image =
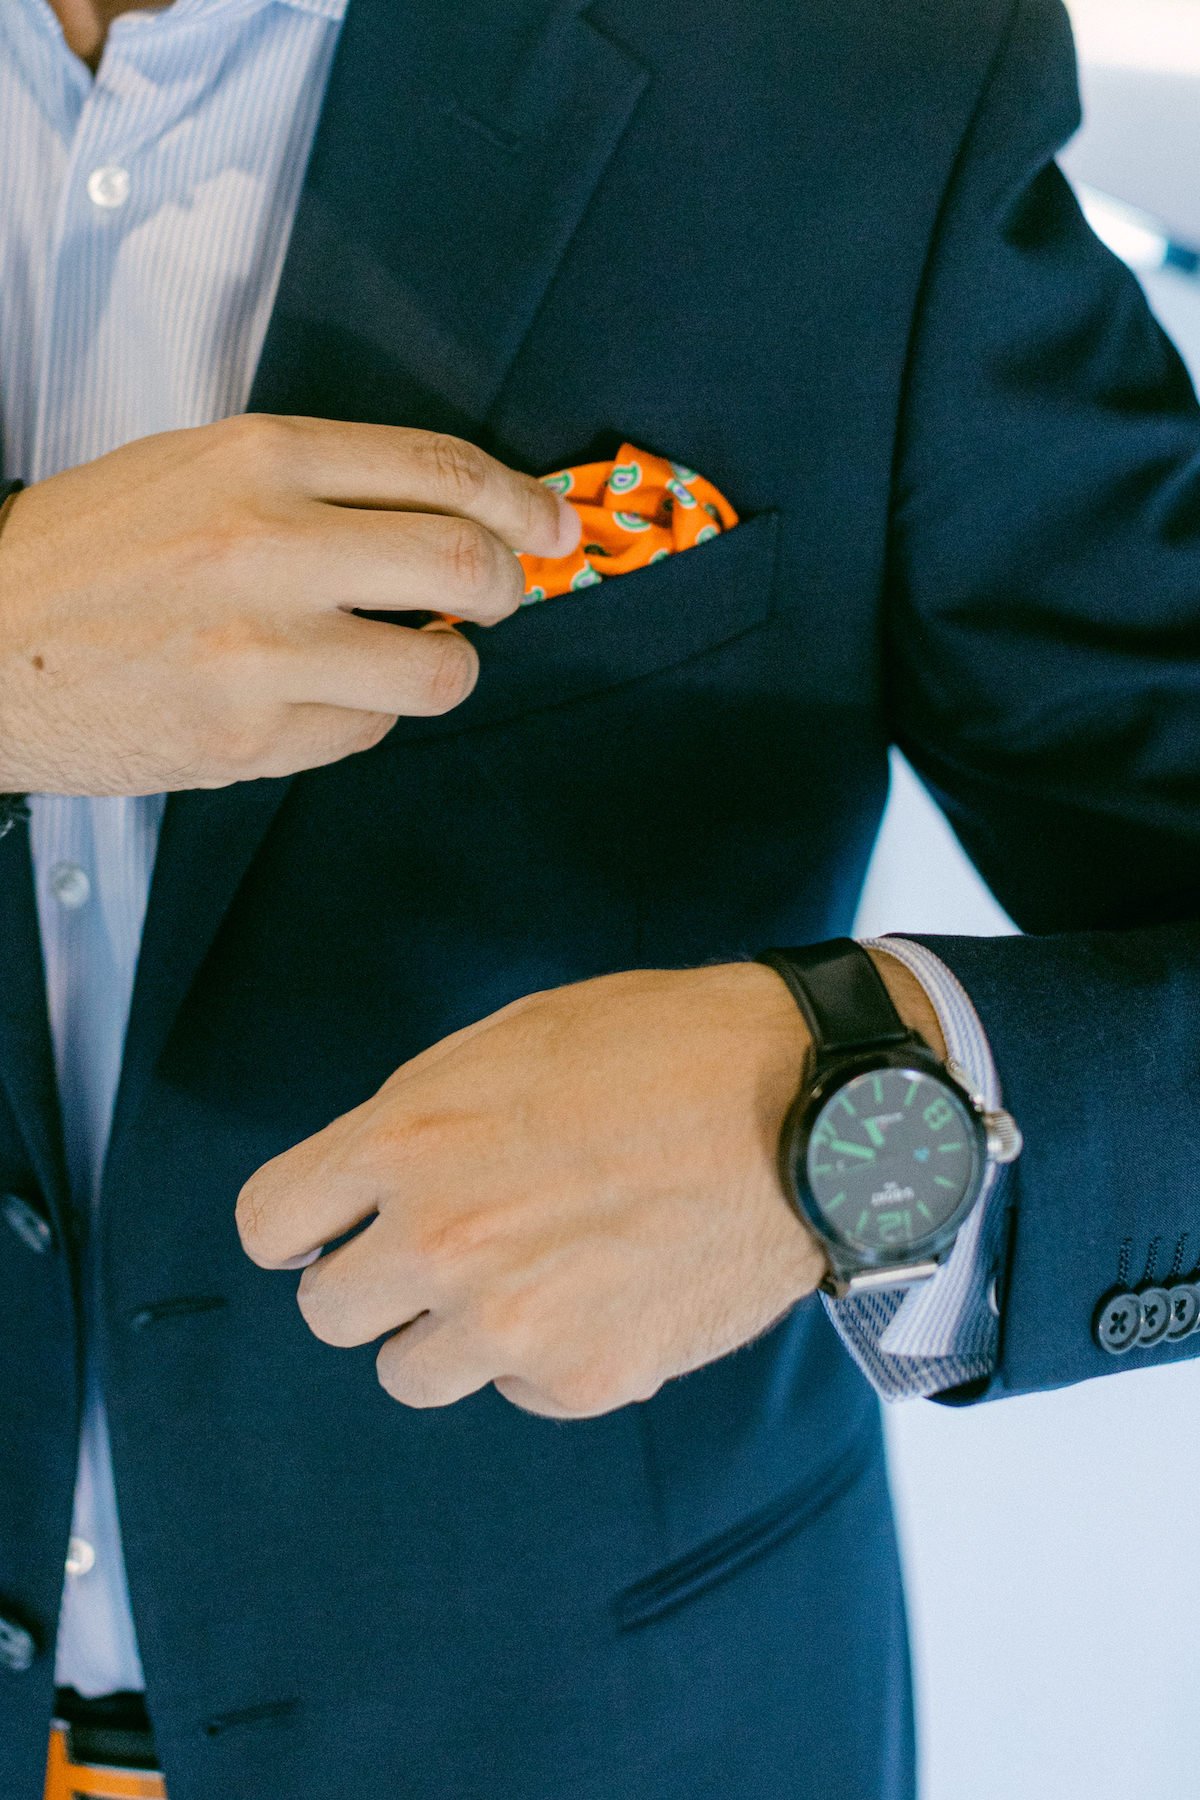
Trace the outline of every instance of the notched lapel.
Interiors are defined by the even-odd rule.
[[[647,78],[643,68],[578,16],[581,0],[470,0],[456,8],[440,0],[352,0],[338,52],[251,401],[254,410],[415,425],[477,435]],[[166,811],[134,995],[108,1168],[117,1166],[150,1075],[233,896],[287,790],[287,782],[255,782],[222,791],[173,795]]]
[[[0,1077],[36,1177],[61,1223],[67,1218],[69,1202],[60,1109],[45,991],[45,978],[27,827],[17,826],[0,841],[0,913],[5,925],[0,937]]]
[[[359,0],[350,8],[251,404],[255,408],[436,428],[476,437],[648,78],[644,68],[579,15],[580,0],[496,0],[448,8],[442,0]]]
[[[247,782],[225,790],[200,790],[171,795],[164,816],[133,995],[105,1176],[106,1189],[119,1162],[149,1079],[166,1044],[171,1027],[257,849],[289,790],[291,778]]]

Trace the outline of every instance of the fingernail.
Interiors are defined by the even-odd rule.
[[[282,1271],[294,1271],[301,1270],[313,1264],[322,1256],[324,1246],[321,1246],[308,1254],[291,1259],[278,1265]]]

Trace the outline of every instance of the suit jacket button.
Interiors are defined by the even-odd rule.
[[[14,1621],[0,1615],[0,1669],[16,1674],[25,1673],[36,1660],[37,1648],[34,1638],[26,1629]]]
[[[1195,1330],[1200,1319],[1200,1290],[1191,1282],[1174,1283],[1169,1290],[1171,1301],[1171,1319],[1165,1334],[1167,1341],[1176,1342],[1189,1335]]]
[[[1151,1286],[1141,1290],[1142,1323],[1138,1334],[1137,1343],[1139,1348],[1156,1346],[1166,1335],[1172,1316],[1171,1294],[1163,1287]]]
[[[51,1225],[44,1213],[29,1199],[16,1193],[8,1193],[0,1197],[0,1212],[8,1225],[26,1247],[36,1254],[44,1254],[52,1248],[54,1239]]]
[[[1129,1290],[1120,1290],[1107,1297],[1098,1311],[1093,1328],[1095,1340],[1100,1347],[1112,1355],[1120,1355],[1130,1350],[1137,1341],[1142,1323],[1142,1304],[1139,1296]]]

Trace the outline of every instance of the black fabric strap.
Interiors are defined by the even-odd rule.
[[[765,951],[756,959],[776,971],[786,983],[809,1024],[817,1056],[888,1047],[917,1039],[901,1018],[868,952],[852,939],[844,938],[806,947]]]
[[[26,797],[22,795],[0,794],[0,839],[9,833],[16,824],[29,818],[29,810]],[[0,512],[7,501],[23,489],[24,483],[19,480],[0,480]]]

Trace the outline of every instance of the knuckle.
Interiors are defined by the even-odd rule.
[[[278,472],[289,465],[294,454],[297,435],[296,422],[281,415],[262,413],[243,413],[226,419],[217,427],[228,450],[256,472],[269,474]]]
[[[297,1303],[302,1316],[309,1329],[320,1341],[335,1347],[351,1347],[355,1341],[353,1332],[349,1329],[344,1305],[329,1281],[320,1277],[317,1272],[319,1264],[305,1271],[298,1286]]]
[[[192,641],[193,656],[198,667],[206,671],[231,671],[249,687],[260,679],[265,666],[277,652],[271,636],[259,621],[247,613],[236,613],[202,624],[195,629]]]
[[[241,780],[259,771],[270,752],[269,738],[258,722],[240,717],[228,719],[215,730],[211,761],[219,774],[231,780]]]
[[[359,752],[373,749],[384,740],[396,725],[398,714],[379,714],[367,716],[358,729],[353,750]]]
[[[489,594],[489,602],[486,612],[480,613],[483,623],[494,624],[510,616],[520,608],[525,595],[525,575],[517,556],[501,547],[495,579]]]
[[[434,471],[439,490],[456,505],[469,506],[477,501],[488,485],[489,475],[488,461],[483,452],[467,441],[446,433],[430,433],[425,442],[426,453]]]
[[[478,659],[472,646],[453,632],[431,632],[422,635],[427,644],[424,689],[426,703],[429,713],[436,715],[448,712],[465,700],[473,689],[478,675]]]
[[[421,1384],[411,1368],[406,1368],[400,1360],[390,1359],[385,1361],[382,1356],[377,1361],[377,1374],[380,1386],[396,1402],[413,1407],[419,1407],[422,1403]]]
[[[626,1404],[629,1398],[628,1385],[616,1371],[599,1362],[582,1365],[559,1376],[546,1389],[554,1404],[574,1417],[595,1417],[614,1411]]]
[[[483,596],[494,581],[497,560],[491,535],[481,526],[470,520],[448,520],[444,526],[445,540],[442,553],[447,580],[457,596],[466,596],[472,600]]]
[[[547,555],[558,544],[560,510],[559,503],[551,491],[538,482],[531,482],[526,487],[526,513],[525,540],[531,550],[537,551],[544,548]]]
[[[188,541],[178,546],[177,562],[183,566],[184,572],[200,579],[228,607],[232,596],[243,595],[248,603],[261,604],[258,597],[272,565],[289,546],[284,523],[246,497],[225,503]]]
[[[257,1178],[253,1178],[242,1187],[236,1203],[235,1220],[243,1248],[252,1261],[270,1260],[269,1212],[264,1184]]]
[[[405,1333],[384,1342],[376,1357],[376,1370],[379,1384],[394,1401],[415,1408],[429,1407],[438,1404],[436,1380],[418,1352],[405,1341]]]
[[[483,1209],[473,1209],[424,1220],[414,1227],[412,1235],[413,1248],[419,1261],[445,1271],[451,1271],[476,1258],[493,1239],[494,1233],[488,1216]]]
[[[537,1321],[534,1307],[525,1293],[503,1295],[489,1292],[477,1301],[474,1311],[474,1327],[478,1336],[515,1366],[529,1364],[535,1350],[537,1334]]]

